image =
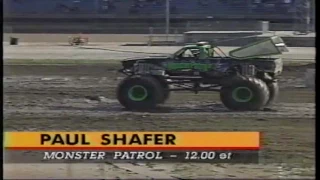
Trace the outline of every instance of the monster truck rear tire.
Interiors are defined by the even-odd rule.
[[[158,103],[163,97],[162,87],[158,80],[153,77],[149,76],[133,76],[125,79],[118,85],[117,92],[117,98],[121,105],[130,110],[145,110],[155,108]]]
[[[259,79],[251,77],[238,77],[233,79],[232,79],[228,85],[223,86],[220,93],[220,97],[222,102],[227,108],[231,110],[244,111],[249,111],[260,110],[267,102],[269,98],[269,91],[267,86],[265,82]]]
[[[279,93],[279,87],[278,82],[270,82],[266,84],[268,85],[267,86],[269,90],[269,98],[266,104],[266,106],[270,106],[271,105],[277,100]]]

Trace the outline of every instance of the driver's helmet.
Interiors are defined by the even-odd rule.
[[[205,41],[201,41],[197,42],[197,44],[198,46],[209,45],[209,43]]]

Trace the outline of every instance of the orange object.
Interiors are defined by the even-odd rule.
[[[24,150],[260,150],[260,132],[5,132],[5,148],[9,149]]]

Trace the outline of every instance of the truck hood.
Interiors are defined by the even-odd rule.
[[[233,50],[229,52],[229,56],[233,58],[240,59],[247,59],[256,58],[264,56],[280,55],[284,52],[288,52],[288,50],[285,44],[282,39],[278,36],[273,36],[257,42],[253,43],[247,45]]]
[[[132,58],[126,59],[122,61],[121,62],[124,68],[131,68],[135,63],[137,61],[164,61],[171,58],[171,56],[169,55],[167,56],[152,56],[144,57],[136,58]]]

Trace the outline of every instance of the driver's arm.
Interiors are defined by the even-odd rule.
[[[208,52],[209,51],[205,50],[205,48],[200,48],[200,59],[203,59],[208,58]]]
[[[214,51],[211,47],[208,52],[209,53],[209,57],[214,57]]]

